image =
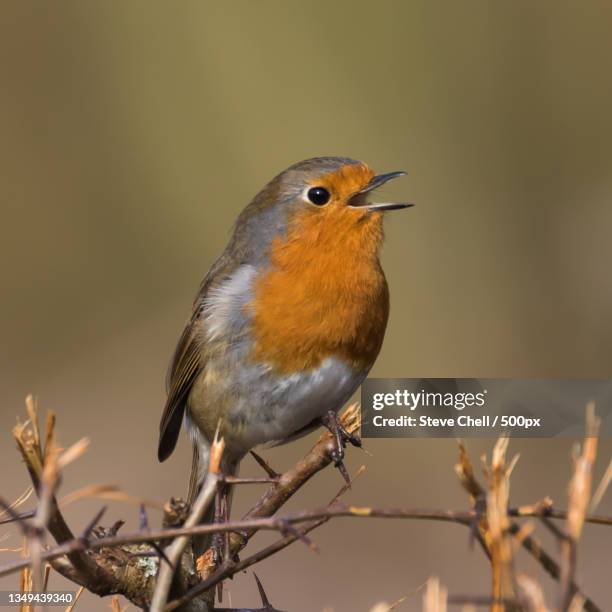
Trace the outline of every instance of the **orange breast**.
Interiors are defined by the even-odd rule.
[[[253,359],[271,364],[278,372],[287,373],[316,367],[329,356],[341,357],[357,369],[370,368],[381,347],[389,312],[389,296],[386,281],[378,260],[378,251],[382,238],[382,223],[380,214],[357,213],[344,207],[331,206],[325,209],[306,209],[297,213],[291,221],[286,237],[273,241],[270,257],[271,267],[256,283],[254,301],[247,307],[252,309],[254,341]]]

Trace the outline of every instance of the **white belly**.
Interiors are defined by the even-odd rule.
[[[228,423],[238,434],[233,441],[236,445],[244,447],[245,451],[258,445],[280,441],[291,436],[331,410],[339,411],[361,383],[367,372],[357,372],[344,362],[334,358],[328,358],[317,368],[310,371],[282,376],[274,374],[264,367],[251,365],[240,373],[241,386],[244,390],[232,405],[227,415]]]

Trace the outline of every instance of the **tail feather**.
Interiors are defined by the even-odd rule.
[[[185,419],[186,428],[190,435],[192,443],[192,461],[187,499],[189,506],[193,505],[199,493],[207,473],[210,453],[210,444],[197,427],[190,420],[187,415]],[[195,556],[197,557],[204,553],[211,545],[212,538],[212,534],[206,534],[199,536],[195,536],[192,541],[192,546]],[[201,521],[202,525],[214,522],[215,514],[215,503],[210,505]]]
[[[205,451],[196,440],[193,440],[192,445],[192,460],[187,498],[187,502],[190,506],[194,503],[206,475],[208,466],[208,457]]]
[[[194,503],[201,489],[207,474],[210,455],[210,443],[196,426],[186,417],[186,427],[190,434],[192,442],[192,461],[187,501],[190,506]],[[212,534],[203,534],[192,539],[192,547],[196,558],[203,554],[212,545]],[[236,476],[238,472],[238,462],[233,462],[229,465],[223,462],[223,471],[225,476]],[[213,523],[215,519],[215,504],[211,504],[201,521],[201,524]],[[229,518],[233,493],[233,486],[223,485],[227,487],[226,492],[227,514]]]

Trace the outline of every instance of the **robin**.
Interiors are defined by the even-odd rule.
[[[225,444],[222,469],[226,475],[236,475],[240,460],[257,445],[286,443],[324,424],[334,433],[337,443],[331,458],[341,467],[345,442],[359,444],[359,440],[345,434],[335,416],[368,374],[381,348],[389,312],[389,291],[378,257],[383,238],[383,212],[412,206],[404,203],[371,203],[371,192],[405,172],[376,175],[365,163],[342,157],[318,157],[296,163],[270,181],[238,217],[229,244],[203,280],[193,305],[192,314],[181,336],[169,370],[167,399],[160,426],[158,457],[162,462],[173,452],[183,420],[194,444],[189,496],[192,501],[207,472],[210,445],[218,425]]]

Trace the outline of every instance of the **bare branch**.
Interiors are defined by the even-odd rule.
[[[59,454],[54,437],[55,416],[49,412],[43,432],[39,429],[36,404],[30,397],[27,406],[29,421],[15,427],[15,437],[40,500],[33,516],[17,512],[5,501],[0,504],[8,509],[1,521],[15,521],[30,543],[30,557],[0,567],[0,576],[22,570],[22,578],[32,589],[33,579],[44,582],[49,563],[63,575],[99,595],[121,593],[137,606],[158,612],[181,608],[190,612],[209,610],[214,588],[226,579],[299,541],[315,548],[307,534],[335,517],[444,521],[467,526],[490,558],[494,577],[492,595],[448,596],[440,584],[430,580],[426,602],[428,609],[442,611],[448,605],[463,602],[466,606],[489,605],[494,610],[519,606],[537,612],[546,612],[545,604],[539,584],[515,571],[514,550],[522,545],[555,579],[561,578],[564,610],[599,610],[579,589],[574,579],[576,545],[585,522],[612,526],[612,516],[587,516],[596,446],[596,428],[591,427],[581,455],[576,458],[576,468],[569,491],[569,510],[555,509],[547,497],[534,504],[509,508],[509,477],[516,460],[506,463],[507,440],[497,441],[490,465],[485,463],[486,487],[478,482],[464,446],[460,445],[460,459],[455,471],[470,497],[470,509],[461,511],[411,508],[387,508],[338,504],[338,499],[349,487],[345,484],[327,507],[278,517],[278,510],[312,477],[332,462],[330,451],[335,449],[331,435],[326,431],[305,456],[284,474],[278,475],[261,458],[255,457],[269,476],[251,479],[224,477],[217,472],[221,451],[216,446],[211,456],[211,472],[195,505],[190,510],[181,499],[171,499],[165,507],[161,529],[151,529],[142,502],[107,485],[88,485],[69,497],[70,501],[88,495],[113,496],[140,504],[139,529],[136,533],[117,534],[122,521],[107,529],[98,526],[104,507],[86,525],[78,538],[73,535],[61,513],[54,495],[62,468],[81,454],[86,446],[84,441]],[[271,484],[243,519],[214,524],[198,524],[221,484]],[[191,537],[224,532],[229,544],[223,565],[201,563],[211,550],[198,559],[201,579],[197,584],[196,564],[188,544]],[[520,524],[513,519],[537,517],[555,533],[562,545],[571,544],[560,566],[540,545],[532,534],[534,523]],[[277,531],[282,535],[276,542],[237,561],[235,556],[259,529]],[[351,434],[359,428],[359,408],[351,405],[342,416],[342,426]],[[45,525],[59,544],[44,550],[42,535]],[[264,610],[273,611],[265,593],[260,590]],[[605,475],[596,497],[600,498],[610,477]],[[568,522],[566,531],[551,522],[558,519]]]

